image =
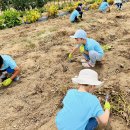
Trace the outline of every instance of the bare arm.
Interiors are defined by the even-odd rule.
[[[71,54],[73,54],[80,48],[75,47],[72,51]]]
[[[12,76],[10,78],[13,80],[20,72],[19,66],[18,68],[17,66],[14,70],[14,72]]]
[[[85,50],[83,53],[87,55],[89,55],[89,52]]]
[[[111,110],[106,109],[103,115],[102,115],[97,118],[99,121],[100,122],[105,126],[107,125],[109,119],[110,111]]]

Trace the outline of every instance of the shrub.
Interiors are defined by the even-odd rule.
[[[0,29],[2,29],[6,27],[5,22],[4,24],[5,21],[3,17],[1,15],[0,18]]]
[[[107,45],[102,45],[102,47],[104,51],[108,51],[112,49],[112,47],[111,46],[106,44]]]
[[[45,7],[41,7],[43,8],[38,8],[38,10],[41,14],[42,13],[46,11]]]
[[[111,6],[114,2],[114,0],[107,0],[107,1]]]
[[[32,9],[38,7],[43,7],[43,6],[46,2],[48,0],[10,0],[11,2],[11,4],[15,9],[20,10]]]
[[[99,6],[102,2],[102,0],[97,0],[96,2]]]
[[[6,10],[9,6],[10,0],[0,0],[0,9],[2,10]]]
[[[96,2],[92,4],[91,3],[90,9],[98,9],[98,5],[99,6],[97,2]]]
[[[0,8],[3,10],[5,10],[9,8],[10,7],[12,7],[18,10],[22,10],[23,11],[27,9],[32,9],[36,7],[43,7],[43,5],[49,0],[0,0]]]
[[[44,4],[47,3],[47,0],[37,0],[37,7],[43,7]]]
[[[7,25],[6,26],[10,28],[11,27],[13,27],[21,24],[22,22],[21,17],[20,19],[20,14],[17,10],[13,9],[9,9],[3,12],[3,18],[5,21],[3,22]]]
[[[78,6],[76,4],[72,3],[67,3],[64,9],[63,10],[70,12],[71,12]]]
[[[84,1],[88,4],[92,4],[95,3],[95,0],[86,0]]]
[[[41,13],[37,10],[28,10],[30,11],[26,11],[24,17],[23,18],[25,23],[31,23],[35,22],[41,17]]]
[[[56,5],[52,5],[50,6],[46,6],[46,11],[48,12],[48,16],[51,17],[55,17],[57,15],[58,11],[58,7]]]

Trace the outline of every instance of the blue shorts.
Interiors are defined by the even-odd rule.
[[[97,128],[98,124],[97,120],[95,119],[97,118],[90,118],[88,123],[86,127],[85,126],[85,130],[95,130]]]
[[[7,73],[12,74],[13,74],[15,70],[10,68],[9,66],[7,69],[3,70],[0,71],[3,72],[7,71]]]

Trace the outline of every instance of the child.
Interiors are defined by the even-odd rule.
[[[81,21],[81,17],[80,13],[81,11],[80,7],[77,7],[72,13],[70,17],[70,21],[72,22],[76,22]]]
[[[81,29],[80,29],[76,31],[74,35],[75,36],[70,36],[71,38],[75,38],[76,42],[77,45],[69,55],[69,60],[71,60],[72,56],[76,50],[77,51],[80,47],[80,51],[83,55],[85,57],[85,61],[84,59],[82,60],[81,61],[83,66],[86,67],[94,67],[96,63],[96,61],[101,61],[104,55],[103,49],[102,48],[98,42],[93,39],[89,38],[87,38],[87,35],[85,31]]]
[[[114,2],[117,8],[117,9],[122,10],[122,0],[115,0]]]
[[[0,77],[3,82],[2,83],[3,86],[7,86],[11,84],[13,80],[18,80],[19,79],[18,74],[20,73],[20,69],[19,68],[16,64],[14,60],[8,55],[0,55],[0,71],[2,75]]]
[[[79,7],[81,11],[79,11],[80,16],[79,16],[81,19],[83,14],[82,9],[82,3],[79,3],[78,6]]]
[[[101,4],[99,8],[99,11],[105,13],[106,12],[110,12],[110,7],[107,1],[108,0],[104,0]]]
[[[63,100],[63,107],[57,115],[56,118],[56,123],[58,130],[95,130],[97,127],[100,121],[103,125],[107,125],[109,117],[110,111],[110,105],[108,101],[106,101],[104,106],[105,112],[104,112],[98,99],[95,95],[91,94],[97,86],[102,84],[102,82],[98,80],[98,75],[94,70],[88,69],[84,69],[80,71],[79,76],[72,78],[72,82],[78,84],[78,90],[76,89],[70,89],[67,93]]]

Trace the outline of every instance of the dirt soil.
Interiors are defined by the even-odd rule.
[[[89,11],[85,12],[83,17],[83,21],[77,24],[71,24],[69,21],[69,15],[61,17],[55,19],[51,19],[45,22],[36,23],[28,25],[23,25],[21,26],[3,30],[0,31],[0,54],[7,54],[11,55],[15,59],[17,63],[21,68],[20,81],[14,82],[8,87],[0,89],[0,130],[56,130],[54,119],[57,111],[59,110],[62,98],[68,88],[73,87],[73,85],[71,82],[71,78],[79,73],[80,70],[83,69],[79,61],[82,57],[80,53],[77,53],[74,57],[74,62],[68,63],[65,59],[65,54],[71,51],[74,46],[74,41],[68,37],[73,34],[77,29],[81,28],[87,31],[87,35],[92,38],[98,41],[102,44],[107,44],[112,46],[111,50],[106,52],[103,62],[102,66],[97,65],[94,69],[99,73],[100,80],[105,81],[103,87],[109,87],[114,89],[116,87],[118,92],[118,88],[127,93],[128,102],[130,103],[130,35],[130,4],[129,2],[123,5],[124,9],[120,11],[115,10],[113,6],[111,12],[111,13],[102,14],[96,11]],[[111,123],[114,130],[129,130],[124,119],[120,118],[120,114],[115,116],[112,112],[111,117]]]

